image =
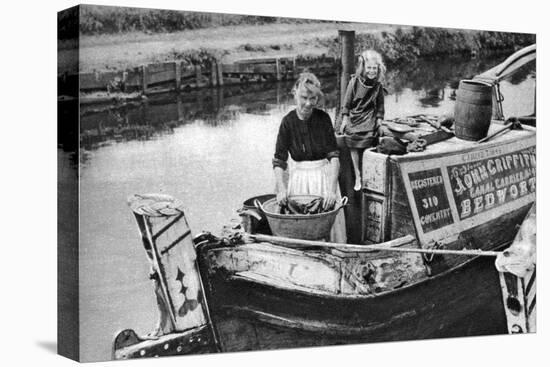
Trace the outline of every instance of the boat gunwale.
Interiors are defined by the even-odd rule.
[[[298,257],[298,258],[306,256],[321,263],[329,268],[337,270],[334,264],[330,262],[327,258],[335,257],[335,255],[319,250],[309,252],[296,248],[277,244],[273,242],[262,241],[260,242],[245,243],[233,246],[216,246],[203,250],[198,247],[196,249],[197,252],[204,251],[225,251],[229,249],[242,251],[251,250],[255,250],[262,253],[262,249],[258,248],[242,249],[240,247],[248,245],[261,245],[271,247],[270,252],[275,253],[284,253],[294,257]],[[372,252],[376,252],[376,250],[372,250]]]
[[[284,292],[288,292],[300,294],[307,297],[315,297],[333,300],[352,301],[359,301],[372,299],[389,297],[401,292],[407,291],[423,285],[427,282],[437,280],[463,268],[483,256],[474,256],[473,257],[456,266],[450,268],[436,275],[428,275],[424,278],[405,285],[401,287],[373,294],[338,294],[322,292],[312,288],[309,292],[301,289],[282,286],[234,274],[227,276],[228,281],[247,282],[259,286],[271,288]],[[509,241],[494,247],[495,251],[508,246],[514,241]],[[228,250],[232,247],[226,247]]]

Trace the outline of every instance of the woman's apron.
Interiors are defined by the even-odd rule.
[[[322,160],[297,162],[289,160],[289,181],[287,186],[288,190],[288,195],[310,195],[325,196],[328,191],[330,172],[330,166],[328,160],[324,159]],[[337,215],[330,234],[330,242],[346,243],[347,241],[344,211],[340,210]],[[341,199],[340,189],[338,183],[336,193],[337,200]]]

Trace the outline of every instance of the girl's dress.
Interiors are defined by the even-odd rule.
[[[344,129],[346,145],[350,148],[357,148],[362,149],[376,146],[378,135],[378,126],[376,122],[378,118],[384,119],[384,89],[381,83],[377,81],[364,78],[360,76],[353,76],[350,81],[347,88],[341,113],[350,117],[350,124],[346,125]]]
[[[312,195],[323,196],[327,194],[330,177],[330,169],[329,162],[330,158],[340,157],[330,117],[325,111],[314,109],[309,119],[303,121],[299,119],[295,110],[288,113],[282,120],[277,138],[275,153],[273,160],[273,167],[289,168],[289,178],[287,187],[288,195]],[[346,243],[347,239],[346,234],[344,211],[340,210],[331,231],[330,240],[333,242]],[[339,185],[336,190],[337,201],[341,198]],[[289,155],[292,159],[291,163],[287,163]]]

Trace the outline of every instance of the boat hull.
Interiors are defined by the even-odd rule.
[[[222,351],[260,350],[314,346],[378,342],[464,336],[501,334],[507,332],[497,272],[493,263],[494,259],[478,257],[458,267],[404,288],[378,295],[360,296],[330,296],[294,291],[237,276],[215,276],[209,278],[209,303]]]

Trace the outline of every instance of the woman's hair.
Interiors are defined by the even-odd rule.
[[[295,83],[292,89],[293,96],[296,96],[297,91],[303,88],[309,92],[319,97],[320,101],[323,97],[323,93],[321,90],[321,85],[318,79],[313,73],[309,72],[304,72],[299,75],[298,79]]]
[[[383,81],[385,76],[386,68],[383,62],[381,55],[376,51],[370,49],[361,53],[355,74],[357,76],[363,76],[365,69],[365,64],[366,60],[375,62],[378,66],[378,70],[377,81]]]

